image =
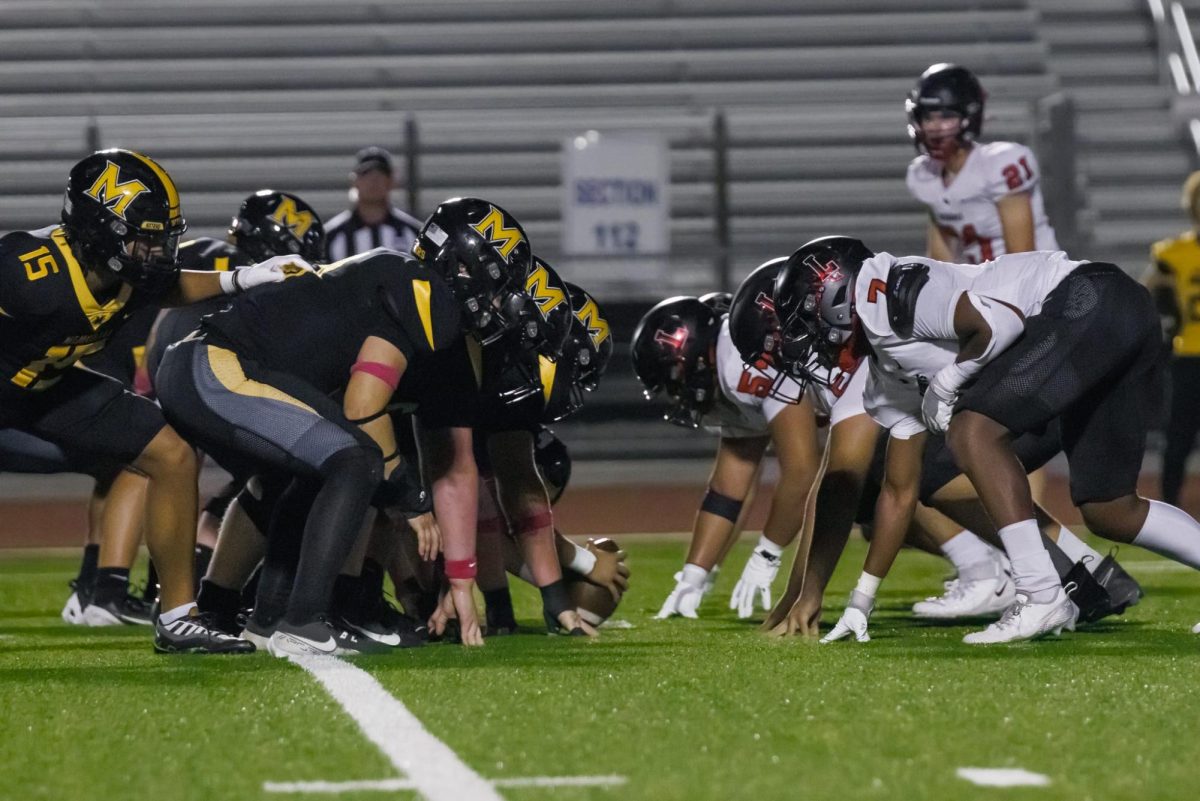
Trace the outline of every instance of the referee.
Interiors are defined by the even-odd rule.
[[[358,151],[352,177],[353,183],[352,196],[354,207],[333,217],[325,227],[329,261],[336,261],[379,247],[383,247],[409,253],[422,222],[390,204],[390,193],[394,186],[394,166],[391,154],[383,148],[371,146]]]

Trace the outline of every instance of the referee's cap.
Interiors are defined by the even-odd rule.
[[[369,146],[357,152],[354,170],[355,174],[361,175],[373,170],[377,170],[391,175],[394,171],[394,163],[392,155],[384,148],[376,146]]]

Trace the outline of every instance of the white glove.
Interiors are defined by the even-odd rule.
[[[779,570],[781,559],[762,548],[757,548],[745,565],[742,575],[733,591],[730,602],[730,608],[737,611],[739,619],[749,618],[753,614],[755,597],[759,596],[762,609],[768,611],[771,607],[771,585]]]
[[[702,597],[706,597],[712,592],[714,588],[721,569],[719,565],[715,565],[709,572],[705,579],[702,591]]]
[[[703,596],[703,590],[682,579],[683,574],[680,572],[675,574],[676,586],[665,601],[655,619],[667,619],[677,614],[690,619],[698,619],[697,611]]]
[[[830,633],[819,641],[824,645],[841,639],[852,634],[858,642],[870,642],[870,636],[867,630],[868,624],[868,614],[853,606],[848,606],[835,626]]]
[[[942,433],[947,430],[958,398],[958,389],[962,383],[954,364],[937,372],[930,381],[922,398],[921,407],[922,419],[929,431],[933,433]]]
[[[296,255],[284,255],[272,257],[256,264],[221,273],[219,281],[224,294],[237,294],[263,284],[276,283],[301,274],[314,272],[313,265]]]

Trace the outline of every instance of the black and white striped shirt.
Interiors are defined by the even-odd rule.
[[[409,253],[422,223],[401,209],[391,207],[387,217],[378,224],[368,225],[362,221],[356,210],[347,210],[333,217],[326,226],[327,248],[329,261],[337,261],[379,247],[383,247]]]

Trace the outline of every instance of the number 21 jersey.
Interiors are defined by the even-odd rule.
[[[1035,231],[1035,250],[1054,251],[1060,249],[1045,211],[1040,185],[1040,171],[1034,153],[1024,145],[1008,142],[976,143],[971,149],[962,169],[947,186],[943,181],[943,164],[923,154],[909,164],[906,182],[912,196],[927,206],[932,220],[950,240],[957,261],[976,265],[1007,253],[997,202],[1010,194],[1025,192],[1029,194]]]

